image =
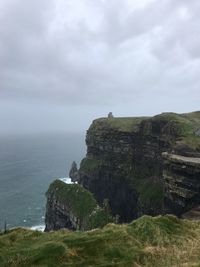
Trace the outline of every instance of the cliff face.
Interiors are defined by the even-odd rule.
[[[45,231],[58,230],[64,228],[66,228],[72,230],[78,230],[79,228],[79,223],[78,218],[74,216],[74,215],[71,211],[69,206],[58,201],[54,194],[53,193],[48,195],[46,209],[45,223],[46,227],[45,226]]]
[[[170,212],[179,215],[197,206],[200,202],[200,158],[196,158],[188,157],[178,155],[163,153],[164,163],[164,169],[163,173],[164,183],[165,198],[164,200],[166,209]]]
[[[109,212],[102,208],[97,205],[96,201],[91,193],[86,190],[81,186],[77,184],[66,184],[59,180],[55,180],[50,186],[46,194],[47,200],[45,222],[45,231],[58,230],[64,228],[72,230],[87,230],[92,229],[96,227],[101,227],[108,223],[113,221],[113,219],[109,213]]]
[[[94,121],[88,130],[86,138],[87,150],[86,158],[83,159],[79,170],[79,183],[92,192],[99,203],[103,203],[104,199],[108,199],[113,215],[120,215],[120,221],[127,222],[143,214],[155,215],[164,212],[168,206],[164,207],[164,194],[166,194],[165,201],[168,193],[162,182],[166,183],[166,179],[163,180],[163,162],[162,152],[168,152],[180,154],[183,152],[190,155],[198,155],[199,151],[199,136],[194,134],[200,124],[200,113],[198,113],[184,114],[180,115],[172,113],[167,113],[151,118],[103,118]]]

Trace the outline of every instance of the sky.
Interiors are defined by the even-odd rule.
[[[132,116],[151,115],[171,111],[180,113],[199,110],[200,96],[200,0],[192,0],[102,0],[0,0],[0,134],[13,134],[59,132],[84,132],[94,118],[107,116],[108,112],[112,111],[115,116]]]

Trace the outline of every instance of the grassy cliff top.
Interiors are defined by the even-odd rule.
[[[100,118],[93,121],[92,125],[92,129],[98,130],[103,128],[116,129],[120,131],[127,132],[134,132],[138,130],[138,127],[143,120],[149,118],[147,117],[115,117],[111,118]]]
[[[130,132],[138,129],[138,127],[142,121],[157,121],[161,120],[172,121],[179,123],[187,128],[184,129],[187,134],[191,132],[197,128],[200,127],[200,110],[195,112],[179,114],[170,112],[162,113],[158,115],[151,117],[122,117],[104,118],[100,118],[93,121],[92,127],[96,129],[106,128],[111,128],[118,129],[118,130]]]
[[[105,118],[101,118],[94,120],[89,130],[96,131],[100,130],[101,131],[107,129],[112,129],[124,132],[137,132],[140,130],[140,126],[143,124],[149,125],[152,124],[163,125],[163,122],[168,123],[168,126],[172,128],[176,125],[176,129],[175,129],[178,133],[178,140],[183,143],[193,148],[200,147],[200,137],[195,134],[200,128],[200,110],[195,112],[180,114],[167,112],[151,117],[123,117]]]
[[[87,232],[71,232],[62,230],[57,232],[43,233],[26,229],[16,229],[9,231],[5,234],[0,235],[0,267],[28,267],[38,266],[41,267],[88,266],[107,266],[131,267],[136,266],[162,267],[171,266],[200,266],[200,253],[199,249],[200,243],[200,222],[183,220],[178,219],[172,216],[162,216],[154,217],[144,216],[130,224],[117,225],[109,224],[102,229],[98,229]]]
[[[52,193],[53,193],[58,200],[62,203],[65,204],[70,207],[70,208],[74,214],[75,215],[82,219],[86,216],[89,216],[92,212],[97,206],[97,203],[95,199],[92,194],[81,186],[77,184],[67,184],[59,180],[55,180],[49,187],[49,188],[46,194],[47,196]]]

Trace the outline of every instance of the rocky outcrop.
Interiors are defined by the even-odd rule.
[[[128,222],[144,214],[154,215],[166,212],[166,208],[163,205],[168,202],[162,200],[167,191],[163,183],[167,181],[163,179],[163,160],[162,153],[165,152],[181,154],[183,152],[188,155],[198,155],[200,150],[199,146],[200,142],[195,132],[200,122],[200,112],[185,114],[166,113],[150,118],[105,118],[94,120],[87,133],[86,139],[87,149],[87,156],[82,160],[79,171],[79,183],[88,190],[92,192],[100,205],[102,205],[104,199],[108,199],[113,215],[119,215],[120,222]],[[173,211],[177,214],[177,208]]]
[[[47,200],[45,222],[45,231],[58,230],[64,228],[72,230],[87,230],[92,229],[98,227],[102,227],[109,222],[114,222],[112,217],[107,210],[98,206],[92,194],[85,189],[81,186],[77,184],[67,184],[59,180],[55,180],[50,186],[46,194]]]
[[[173,154],[163,153],[164,163],[163,177],[164,181],[164,188],[165,196],[164,200],[167,213],[168,212],[173,213],[179,215],[193,208],[198,204],[200,204],[200,158],[195,157],[187,157]]]
[[[70,177],[72,182],[77,182],[79,178],[78,174],[78,170],[77,165],[75,161],[74,160],[71,166],[70,172],[69,173],[69,177]]]

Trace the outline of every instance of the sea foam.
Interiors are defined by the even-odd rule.
[[[73,184],[75,183],[70,180],[72,179],[68,177],[64,178],[59,178],[59,180],[60,180],[67,184]],[[76,183],[78,182],[74,182]]]
[[[45,225],[37,225],[30,228],[32,229],[30,230],[39,231],[43,232],[45,228]]]

